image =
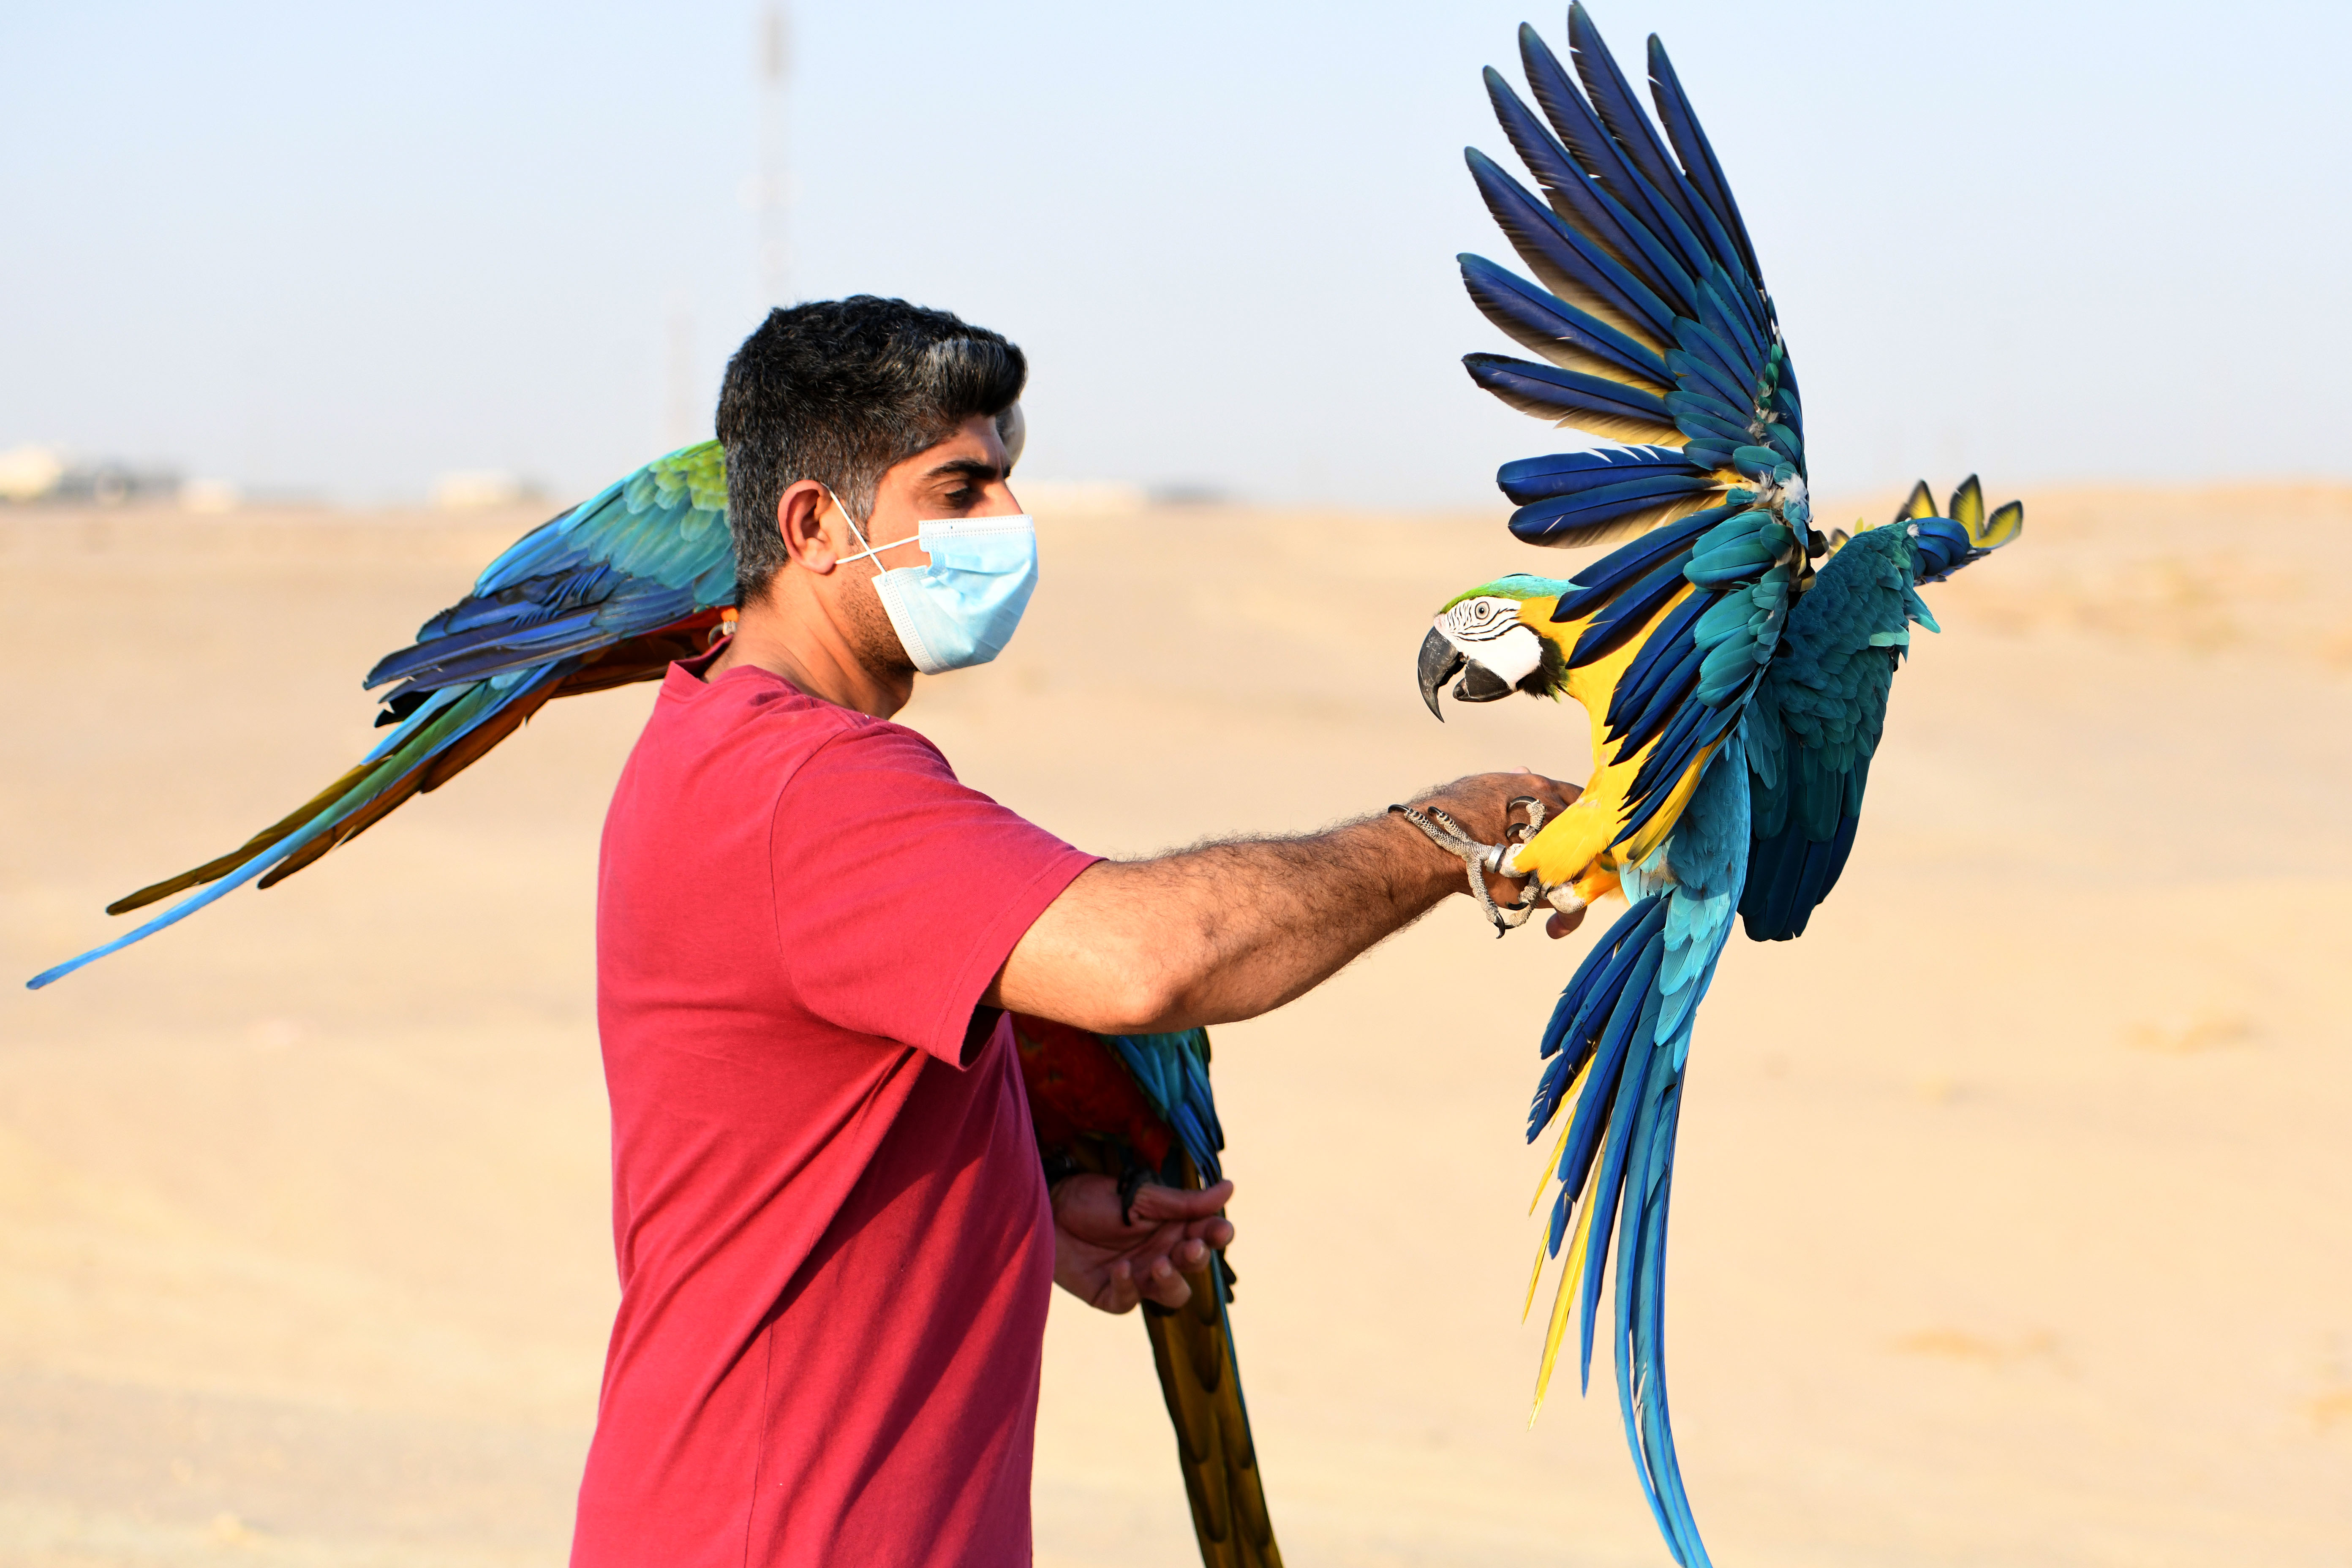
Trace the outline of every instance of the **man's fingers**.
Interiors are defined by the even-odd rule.
[[[1137,1190],[1131,1211],[1139,1221],[1201,1220],[1215,1215],[1225,1205],[1234,1190],[1231,1181],[1222,1181],[1213,1186],[1197,1191],[1148,1184]]]
[[[1133,1310],[1139,1299],[1130,1266],[1125,1259],[1118,1259],[1106,1271],[1105,1282],[1094,1300],[1094,1305],[1107,1312],[1121,1314]]]
[[[1553,939],[1562,938],[1571,933],[1580,926],[1584,918],[1584,910],[1580,909],[1572,912],[1555,911],[1548,919],[1545,929],[1548,936]]]
[[[1163,1258],[1160,1260],[1143,1293],[1158,1305],[1171,1310],[1182,1307],[1192,1299],[1191,1288],[1185,1278]]]

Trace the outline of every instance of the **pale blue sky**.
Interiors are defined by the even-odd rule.
[[[663,4],[139,5],[0,7],[0,448],[36,439],[359,501],[418,496],[445,469],[509,468],[575,496],[652,455],[664,442],[665,314],[691,300],[698,403],[706,409],[726,353],[756,320],[753,222],[740,193],[755,164],[754,0]],[[1517,77],[1514,25],[1528,18],[1560,44],[1565,9],[1508,4],[961,5],[799,0],[793,102],[799,292],[897,292],[1003,330],[1032,353],[1033,476],[1213,484],[1252,498],[1423,505],[1488,500],[1496,462],[1570,444],[1473,390],[1457,363],[1465,350],[1507,347],[1463,298],[1451,257],[1465,248],[1509,260],[1460,165],[1465,142],[1507,158],[1478,81],[1486,62]],[[2352,359],[2352,316],[2343,302],[2352,125],[2341,78],[2352,28],[2342,5],[2023,3],[1948,5],[1599,0],[1594,17],[1636,79],[1643,35],[1662,31],[1745,207],[1805,385],[1815,488],[1833,491],[1980,468],[1995,492],[2064,479],[2352,473],[2339,381]]]

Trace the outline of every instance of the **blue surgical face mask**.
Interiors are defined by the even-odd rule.
[[[911,663],[928,676],[986,663],[1001,653],[1017,627],[1038,580],[1038,552],[1034,520],[1026,514],[919,521],[915,538],[873,548],[846,509],[826,490],[864,551],[839,563],[845,565],[910,543],[929,554],[929,564],[881,570],[873,580],[877,594]]]

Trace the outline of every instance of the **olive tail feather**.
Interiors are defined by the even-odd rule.
[[[1192,1294],[1185,1306],[1171,1310],[1146,1302],[1144,1318],[1170,1417],[1176,1432],[1180,1458],[1204,1568],[1280,1568],[1281,1558],[1274,1538],[1232,1342],[1223,1258],[1219,1255],[1187,1278]]]

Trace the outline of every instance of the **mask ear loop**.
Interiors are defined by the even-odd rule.
[[[845,565],[862,560],[878,557],[881,551],[919,542],[917,537],[896,542],[892,545],[877,548],[871,545],[849,510],[829,486],[824,486],[821,487],[849,527],[857,542],[866,547],[861,553],[844,558],[836,562],[836,565]]]

